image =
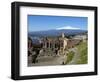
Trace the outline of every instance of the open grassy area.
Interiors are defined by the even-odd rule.
[[[79,58],[76,63],[79,64],[84,64],[88,63],[88,51],[87,53],[88,49],[87,46],[87,41],[85,42],[82,41],[77,47],[79,54]]]
[[[71,60],[72,62],[72,60],[74,56],[74,52],[72,51],[70,51],[67,55],[67,59],[65,63],[66,64],[68,64]]]

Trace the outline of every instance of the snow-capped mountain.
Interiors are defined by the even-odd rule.
[[[33,37],[37,36],[38,37],[42,37],[55,36],[60,36],[62,34],[60,33],[64,33],[67,37],[67,34],[69,36],[70,35],[74,35],[81,34],[87,32],[87,30],[75,29],[76,28],[72,29],[65,28],[67,29],[63,28],[59,28],[57,29],[48,30],[44,31],[39,31],[31,32],[27,33],[30,35],[28,36],[33,36]]]

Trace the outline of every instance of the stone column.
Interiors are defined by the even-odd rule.
[[[45,44],[45,48],[47,48],[47,42],[43,43]]]
[[[49,49],[50,47],[50,40],[49,42]]]
[[[53,44],[53,51],[55,48],[55,41]]]

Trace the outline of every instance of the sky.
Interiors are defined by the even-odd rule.
[[[88,22],[88,18],[86,17],[76,17],[62,16],[53,16],[39,15],[28,15],[28,30],[29,32],[36,31],[50,30],[55,29],[59,30],[62,29],[74,29],[74,30],[78,29],[83,30],[87,30]]]

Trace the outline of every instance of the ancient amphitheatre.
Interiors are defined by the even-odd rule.
[[[86,64],[87,62],[87,34],[83,34],[79,35],[69,38],[68,38],[63,34],[65,33],[61,33],[61,36],[57,37],[48,37],[42,38],[39,42],[39,44],[34,44],[33,45],[32,40],[29,36],[28,39],[28,66],[42,66],[57,65],[67,65],[76,64],[74,65],[79,64]],[[83,54],[84,52],[86,57],[84,58],[85,57],[81,57],[82,52]],[[84,50],[79,51],[81,50],[78,48],[82,47],[82,45],[84,49],[85,48],[85,50],[83,49]]]

